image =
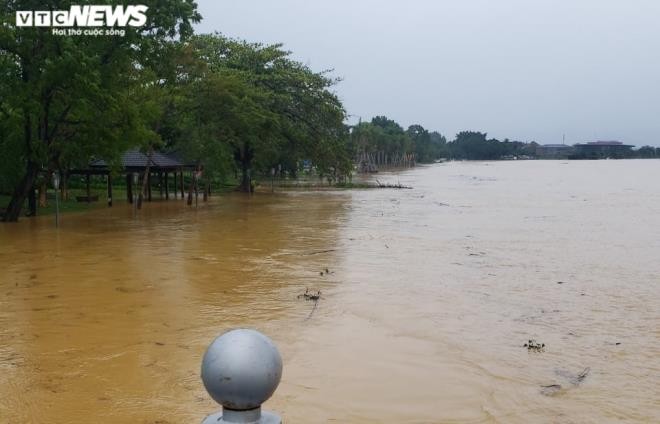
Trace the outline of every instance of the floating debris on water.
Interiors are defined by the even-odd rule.
[[[530,351],[540,352],[544,351],[545,345],[544,343],[539,343],[534,340],[535,339],[533,339],[527,340],[529,341],[522,346],[525,347]]]
[[[553,396],[555,395],[562,390],[562,386],[558,384],[551,384],[553,385],[549,385],[541,386],[541,394],[542,394],[546,396]]]
[[[394,184],[384,183],[379,182],[381,181],[376,180],[376,187],[381,188],[386,188],[405,189],[411,189],[414,187],[402,185],[401,183]]]
[[[555,374],[568,380],[571,385],[575,387],[579,386],[586,378],[590,372],[590,367],[588,367],[583,369],[580,373],[574,374],[569,371],[560,369],[561,370],[555,370]],[[541,385],[541,394],[548,396],[553,396],[557,394],[561,391],[567,390],[560,384],[553,384],[549,385]]]
[[[308,288],[307,287],[305,293],[302,294],[297,296],[298,299],[303,299],[307,301],[312,301],[314,302],[314,306],[307,317],[306,316],[305,321],[308,321],[312,317],[318,306],[319,301],[321,298],[321,292],[320,290],[315,293],[317,294],[310,293]]]
[[[590,372],[590,368],[588,367],[587,367],[575,377],[571,378],[571,383],[576,386],[577,386],[583,382]]]
[[[297,297],[299,299],[303,299],[309,301],[318,301],[321,297],[321,291],[317,291],[317,293],[315,294],[310,293],[308,287],[305,292]]]
[[[336,249],[328,249],[324,250],[316,251],[304,254],[301,256],[308,256],[320,254],[328,253],[336,251]]]

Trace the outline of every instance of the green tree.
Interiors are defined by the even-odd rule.
[[[442,135],[437,132],[429,132],[420,125],[413,125],[408,128],[407,133],[414,145],[414,149],[418,163],[430,163],[442,157],[448,157],[448,152],[446,146],[446,140]]]
[[[232,155],[241,174],[241,186],[244,191],[250,190],[250,177],[252,170],[265,173],[281,164],[294,173],[301,159],[312,159],[319,170],[343,176],[351,172],[346,164],[347,152],[347,130],[343,123],[345,113],[342,104],[330,88],[338,81],[327,76],[327,72],[316,72],[290,58],[290,52],[283,50],[281,45],[265,45],[227,38],[219,34],[195,36],[189,43],[202,68],[197,83],[201,87],[190,92],[191,103],[205,106],[206,113],[196,107],[193,119],[198,128],[208,129],[196,139],[206,143],[223,144],[229,151],[218,148],[218,153]],[[227,105],[212,99],[224,95]]]
[[[408,136],[413,144],[415,153],[418,161],[422,163],[431,162],[434,160],[431,150],[430,133],[420,125],[410,125],[406,132]]]
[[[434,159],[449,158],[451,155],[448,147],[446,138],[437,131],[432,131],[429,135],[431,145],[431,149],[432,155]]]

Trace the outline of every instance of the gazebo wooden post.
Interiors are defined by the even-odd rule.
[[[174,181],[174,192],[173,192],[175,200],[178,196],[177,195],[177,173],[176,168],[173,173]]]
[[[166,171],[164,174],[165,195],[166,200],[169,200],[169,173]]]
[[[162,200],[164,192],[163,181],[163,172],[159,170],[158,175],[159,189],[160,193],[160,197]]]
[[[181,196],[183,200],[185,198],[184,179],[183,168],[182,170],[181,168],[180,175],[180,186]]]
[[[127,197],[128,202],[131,204],[133,203],[133,184],[132,177],[131,173],[127,173],[126,176]]]
[[[147,198],[148,202],[151,202],[152,200],[151,178],[152,175],[150,171],[147,176]]]
[[[108,196],[107,200],[108,204],[108,207],[112,207],[113,205],[112,192],[112,177],[110,173],[108,173],[107,178],[107,192]]]
[[[86,174],[86,187],[87,203],[90,203],[91,201],[90,179],[90,175],[88,171]]]

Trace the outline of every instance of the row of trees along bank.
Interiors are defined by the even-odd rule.
[[[140,147],[143,151],[160,150],[175,151],[203,166],[207,178],[223,178],[238,171],[242,189],[249,190],[249,174],[277,167],[294,175],[302,158],[311,160],[319,172],[340,178],[351,173],[353,156],[350,152],[344,107],[330,88],[338,81],[325,72],[315,72],[291,58],[281,45],[265,45],[227,38],[219,34],[193,35],[192,25],[201,19],[194,2],[187,0],[143,0],[148,7],[145,27],[126,27],[125,36],[104,36],[94,37],[53,35],[50,27],[15,27],[16,11],[39,9],[40,2],[16,0],[5,2],[0,14],[0,139],[0,192],[10,192],[11,199],[3,215],[5,221],[17,221],[26,198],[36,185],[48,180],[52,172],[85,167],[94,158],[105,158],[117,172],[120,155],[130,147]],[[68,10],[70,1],[49,2],[49,10]],[[78,4],[90,4],[94,1],[79,1]]]

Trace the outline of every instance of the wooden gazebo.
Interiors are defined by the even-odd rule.
[[[146,200],[151,202],[152,198],[151,186],[153,177],[158,178],[161,198],[170,199],[170,190],[169,177],[171,173],[174,177],[174,189],[173,194],[176,199],[179,188],[182,198],[185,197],[184,180],[184,171],[195,172],[197,164],[186,164],[175,155],[158,152],[143,153],[136,149],[123,153],[121,160],[121,173],[125,175],[127,191],[127,199],[129,203],[133,203],[133,175],[138,173],[140,181],[144,180],[144,174],[148,172],[146,187]],[[68,170],[67,175],[86,175],[86,200],[91,202],[90,175],[105,175],[107,179],[107,186],[108,206],[112,206],[112,189],[113,185],[110,166],[104,159],[91,161],[87,169]]]

